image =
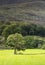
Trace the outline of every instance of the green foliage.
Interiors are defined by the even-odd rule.
[[[7,27],[5,26],[7,25],[4,24],[0,25],[0,35],[2,35],[3,29]]]
[[[25,44],[26,48],[41,48],[44,43],[43,39],[42,41],[38,36],[38,38],[36,37],[35,39],[35,36],[25,36],[25,39],[26,43]]]
[[[26,48],[41,48],[42,47],[43,41],[42,39],[45,37],[45,27],[39,25],[33,24],[27,22],[11,22],[9,23],[10,22],[2,23],[0,22],[1,25],[0,25],[0,35],[3,36],[5,38],[5,43],[7,39],[11,35],[13,36],[12,34],[18,33],[24,36],[24,39],[25,39],[26,43],[25,43]],[[14,44],[11,41],[10,46],[12,47],[13,46],[14,47]],[[22,45],[20,45],[18,47],[20,46],[20,48],[18,48],[18,50],[22,47]],[[38,36],[40,36],[39,38]],[[41,38],[42,36],[43,38]],[[37,35],[35,36],[35,35]],[[5,44],[6,45],[6,43]],[[14,36],[15,36],[15,35]],[[33,36],[32,35],[33,35]]]
[[[0,45],[4,44],[5,40],[6,39],[2,36],[0,36]]]
[[[42,50],[43,48],[45,51],[45,44],[43,44],[42,46]]]
[[[7,41],[8,45],[14,47],[15,51],[16,54],[16,49],[19,50],[24,50],[24,42],[25,44],[24,37],[20,34],[16,33],[16,34],[9,35],[7,39]]]
[[[13,34],[19,32],[20,32],[20,26],[19,28],[16,24],[13,24],[6,26],[3,31],[2,34],[3,35],[6,37],[7,37],[11,34]]]
[[[6,37],[7,37],[11,34],[19,33],[23,35],[23,36],[30,35],[45,36],[45,27],[34,24],[28,23],[29,22],[24,23],[23,21],[23,23],[21,22],[17,23],[19,22],[15,23],[17,22],[13,23],[15,22],[11,23],[2,24],[0,27],[0,35],[2,35]]]

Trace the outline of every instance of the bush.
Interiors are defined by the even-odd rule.
[[[42,49],[45,49],[45,44],[43,44]]]

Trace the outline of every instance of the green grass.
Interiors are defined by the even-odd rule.
[[[45,50],[33,49],[29,49],[25,51],[24,50],[23,55],[14,55],[13,52],[15,51],[11,50],[0,50],[0,65],[45,65]],[[21,50],[20,52],[22,52]]]

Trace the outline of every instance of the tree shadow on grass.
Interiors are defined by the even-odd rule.
[[[30,53],[29,54],[19,53],[15,54],[18,55],[40,55],[45,54],[45,53],[32,53],[34,54]]]

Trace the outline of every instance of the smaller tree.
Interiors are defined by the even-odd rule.
[[[0,45],[4,44],[5,40],[6,39],[2,36],[0,36]]]
[[[43,44],[41,48],[45,50],[45,41],[43,41]]]
[[[17,34],[12,34],[8,36],[7,41],[8,45],[14,47],[14,54],[18,53],[15,51],[17,50],[24,50],[25,49],[24,46],[25,41],[23,36],[21,34],[15,33]]]

